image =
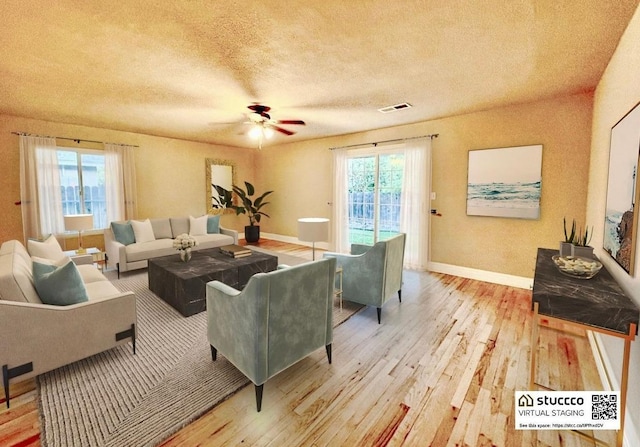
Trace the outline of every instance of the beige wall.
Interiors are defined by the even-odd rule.
[[[263,149],[258,155],[256,175],[261,186],[275,190],[270,208],[272,218],[264,220],[263,231],[295,237],[297,218],[304,216],[331,217],[332,209],[326,202],[331,202],[333,184],[331,147],[436,133],[440,135],[432,143],[432,190],[438,194],[432,205],[443,216],[432,217],[431,248],[431,261],[525,277],[532,277],[537,247],[556,247],[563,236],[562,223],[563,216],[583,222],[585,217],[592,113],[592,94],[570,96],[442,119],[411,125],[385,129],[346,136],[284,145]],[[530,145],[543,144],[541,216],[540,220],[527,220],[466,216],[466,191],[468,151],[475,149]]]
[[[603,241],[611,128],[630,110],[640,101],[640,17],[640,8],[632,19],[595,92],[592,142],[587,211],[587,221],[596,227],[592,243],[598,256],[636,303],[640,306],[640,269],[637,255],[635,272],[631,277],[602,249]],[[637,374],[640,369],[640,343],[636,340],[632,345],[630,372],[631,376],[627,408],[631,410],[627,415],[627,423],[631,422],[633,427],[627,427],[626,434],[635,438],[627,445],[638,445],[640,429],[640,383],[637,379]],[[601,337],[605,351],[616,371],[616,378],[620,381],[620,367],[622,360],[622,343],[613,337]],[[636,253],[640,255],[640,247],[636,247]]]
[[[205,158],[229,159],[235,162],[239,181],[254,178],[254,150],[233,148],[139,134],[35,120],[5,115],[0,115],[0,163],[2,167],[0,178],[0,241],[23,238],[20,207],[13,203],[20,200],[19,171],[19,138],[10,132],[19,132],[138,145],[135,151],[136,171],[138,191],[138,218],[201,215],[206,212],[205,181]],[[233,215],[225,215],[222,219],[222,225],[242,229],[245,221]],[[57,144],[76,145],[72,142],[59,140]],[[96,245],[100,243],[99,239],[90,241]]]

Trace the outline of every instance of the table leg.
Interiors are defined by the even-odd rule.
[[[538,315],[539,303],[534,301],[534,311],[533,313],[532,324],[530,346],[531,351],[530,354],[530,369],[529,390],[534,391],[537,360],[538,329],[539,313]]]
[[[630,337],[625,339],[624,344],[623,362],[620,395],[620,428],[617,435],[617,447],[623,447],[624,431],[624,427],[626,408],[626,397],[628,386],[628,373],[630,354],[630,348],[632,339],[635,335],[636,331],[636,325],[631,323],[629,331]]]

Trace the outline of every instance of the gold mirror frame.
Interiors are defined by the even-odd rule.
[[[217,191],[213,187],[213,183],[231,191],[232,185],[236,183],[236,167],[234,162],[227,160],[208,158],[205,160],[206,174],[206,194],[207,214],[216,215],[233,213],[234,210],[227,208],[218,208],[214,207],[213,197],[217,195]],[[234,195],[233,201],[235,206],[237,200]]]

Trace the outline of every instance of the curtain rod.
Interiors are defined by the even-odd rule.
[[[83,142],[103,144],[113,144],[121,146],[125,146],[140,147],[137,145],[130,145],[118,143],[110,143],[101,141],[73,138],[54,136],[47,136],[31,134],[23,132],[10,132],[15,135],[26,136],[30,136],[50,138],[73,141],[77,143]]]
[[[375,142],[357,144],[337,147],[332,147],[328,150],[346,149],[358,147],[371,145],[376,146],[379,144],[393,143],[425,138],[429,138],[431,139],[438,138],[439,134],[429,134],[420,136],[404,138],[387,140]]]

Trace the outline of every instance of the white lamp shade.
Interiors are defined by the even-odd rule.
[[[298,220],[298,239],[301,241],[313,242],[328,241],[329,231],[329,219],[325,218],[302,218]]]
[[[88,230],[93,228],[93,214],[77,214],[75,215],[64,215],[64,221],[65,229],[69,231],[79,231]]]

